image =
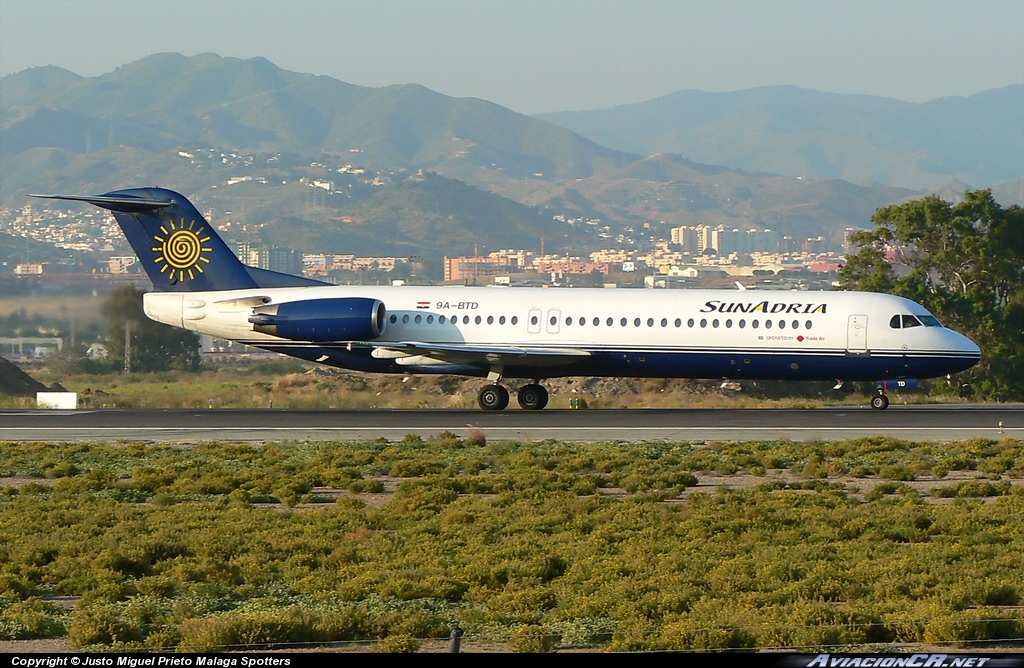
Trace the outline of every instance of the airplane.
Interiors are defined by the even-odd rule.
[[[111,211],[155,287],[143,296],[145,315],[158,322],[322,364],[368,373],[449,374],[487,378],[476,399],[483,410],[505,410],[511,399],[502,379],[526,379],[516,394],[520,408],[530,410],[544,409],[550,397],[541,380],[562,377],[698,378],[731,380],[888,381],[946,376],[969,368],[980,360],[980,348],[968,338],[944,326],[920,304],[889,294],[845,291],[705,290],[437,286],[342,286],[244,265],[191,202],[179,193],[161,188],[128,188],[96,196],[37,195],[33,197],[87,202]],[[882,383],[870,406],[883,410],[890,404]]]

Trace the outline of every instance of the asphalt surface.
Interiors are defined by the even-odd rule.
[[[884,412],[866,407],[802,409],[746,409],[508,410],[496,413],[477,410],[189,410],[0,410],[0,441],[198,441],[371,440],[379,438],[398,440],[411,433],[426,438],[448,431],[464,438],[478,433],[491,440],[634,441],[784,440],[793,441],[835,440],[873,436],[886,436],[913,441],[941,441],[977,438],[1024,438],[1024,404],[975,405],[892,405]]]

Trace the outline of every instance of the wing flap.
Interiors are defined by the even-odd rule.
[[[381,343],[368,342],[359,345],[367,345],[374,348],[372,355],[378,358],[399,360],[411,357],[422,357],[453,364],[484,364],[492,366],[555,366],[573,363],[590,356],[589,351],[573,348],[561,348],[456,344],[442,344],[422,342],[395,342]]]

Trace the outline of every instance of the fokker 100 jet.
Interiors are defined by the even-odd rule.
[[[454,374],[488,379],[476,398],[484,410],[503,410],[510,400],[502,379],[525,379],[516,396],[522,409],[544,409],[550,397],[540,380],[566,376],[857,381],[886,381],[937,377],[965,370],[978,362],[981,350],[970,339],[945,327],[920,304],[894,295],[844,291],[693,290],[424,286],[341,286],[244,265],[193,205],[183,195],[161,188],[130,188],[96,196],[40,195],[36,197],[83,201],[112,211],[155,288],[144,296],[144,313],[158,322],[335,367],[378,373]],[[890,401],[881,390],[870,402],[874,408],[885,409]]]

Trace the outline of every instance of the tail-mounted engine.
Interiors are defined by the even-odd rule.
[[[248,319],[253,325],[254,331],[287,339],[318,342],[371,340],[380,336],[385,328],[386,309],[382,302],[375,299],[353,297],[303,300],[257,307]]]

